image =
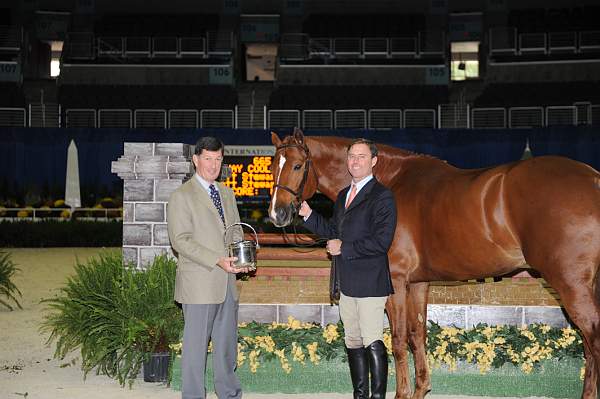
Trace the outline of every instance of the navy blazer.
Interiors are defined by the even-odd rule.
[[[397,214],[394,198],[391,191],[373,178],[359,191],[349,207],[345,210],[345,201],[350,185],[340,191],[335,202],[333,216],[328,220],[314,210],[304,224],[311,232],[328,239],[338,238],[342,241],[341,254],[337,256],[336,265],[340,278],[340,289],[344,295],[354,297],[376,297],[387,296],[393,292],[387,254],[393,240],[396,224]]]

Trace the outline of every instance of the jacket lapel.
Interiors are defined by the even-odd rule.
[[[219,222],[222,225],[220,216],[211,198],[208,193],[196,178],[192,177],[193,182],[192,183],[195,190],[200,204],[207,207],[212,212]],[[223,198],[221,198],[222,202],[223,204]],[[225,216],[225,217],[227,221],[227,216]]]
[[[345,211],[348,212],[355,208],[356,207],[361,203],[367,199],[369,194],[377,181],[374,176],[356,195],[356,196],[348,207]]]

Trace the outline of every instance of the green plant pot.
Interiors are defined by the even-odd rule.
[[[170,352],[164,352],[160,353],[150,353],[148,359],[144,361],[143,366],[143,377],[145,382],[164,382],[168,381],[168,375],[170,360]]]

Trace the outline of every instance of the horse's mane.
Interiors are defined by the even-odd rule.
[[[432,159],[439,160],[439,158],[428,154],[418,153],[387,144],[377,143],[377,147],[379,151],[379,156],[394,158],[401,158],[402,160],[415,159]],[[335,136],[306,136],[306,138],[320,143],[323,141],[331,142],[331,144],[337,144],[343,146],[344,150],[356,138],[350,138]]]

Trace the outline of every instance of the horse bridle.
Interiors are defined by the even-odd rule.
[[[310,157],[310,152],[306,144],[292,143],[288,144],[284,144],[277,147],[275,153],[276,153],[287,148],[298,148],[302,150],[306,154],[305,166],[303,176],[300,184],[297,191],[292,190],[290,187],[278,184],[274,184],[274,188],[279,188],[284,190],[292,194],[299,205],[303,201],[302,195],[305,185],[308,179],[308,174],[311,167],[312,161]],[[318,185],[318,177],[316,171],[313,166],[312,170]]]

